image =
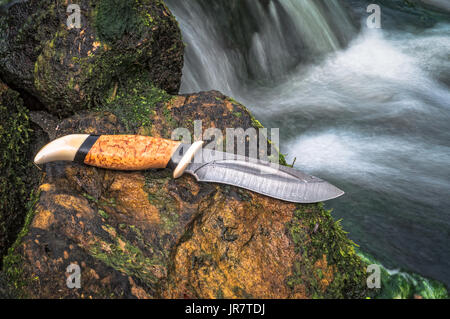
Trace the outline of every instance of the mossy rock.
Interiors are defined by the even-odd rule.
[[[0,82],[0,261],[8,248],[14,241],[23,223],[25,217],[27,201],[33,188],[38,185],[40,173],[31,163],[30,159],[33,153],[36,149],[36,144],[42,143],[45,138],[40,130],[29,121],[29,113],[18,93],[10,89],[4,84]]]
[[[208,183],[197,183],[192,176],[186,175],[174,180],[169,169],[129,172],[105,170],[67,162],[58,162],[45,165],[45,178],[41,184],[35,205],[30,205],[27,224],[18,240],[7,256],[4,268],[14,286],[19,287],[22,296],[37,298],[231,298],[251,297],[268,298],[359,297],[365,296],[365,266],[353,253],[353,246],[340,227],[320,205],[294,205],[234,187]],[[203,120],[203,129],[214,127],[224,131],[228,127],[254,128],[257,122],[242,105],[215,91],[179,96],[170,96],[151,87],[136,84],[134,88],[117,88],[103,109],[76,115],[60,122],[56,134],[60,136],[72,133],[108,134],[139,133],[169,138],[174,127],[185,127],[193,133],[193,120]],[[81,268],[81,289],[69,289],[66,284],[66,269],[69,264],[78,264]],[[121,113],[122,108],[137,100],[148,100],[130,113]],[[315,223],[320,227],[315,231]],[[310,271],[303,274],[302,269]]]
[[[68,5],[55,0],[31,0],[17,3],[9,8],[8,15],[0,17],[0,74],[5,82],[36,97],[47,110],[53,114],[62,117],[72,114],[76,111],[102,104],[109,89],[126,81],[137,73],[146,70],[146,80],[156,87],[171,93],[177,93],[180,85],[184,46],[178,24],[162,0],[123,0],[79,1],[75,4],[80,5],[81,28],[68,28],[67,21],[69,15],[66,11]]]

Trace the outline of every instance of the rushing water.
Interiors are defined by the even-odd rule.
[[[357,27],[366,12],[362,4],[355,8],[356,0],[345,3],[334,1],[288,0],[196,1],[166,0],[180,23],[187,46],[182,92],[216,89],[243,102],[266,127],[280,127],[282,152],[287,153],[289,161],[296,158],[295,166],[330,181],[346,191],[346,195],[328,203],[337,218],[343,218],[343,225],[353,240],[388,267],[406,269],[441,281],[450,287],[450,89],[450,20],[444,20],[429,27],[410,25],[377,30]],[[396,26],[396,20],[386,22]]]

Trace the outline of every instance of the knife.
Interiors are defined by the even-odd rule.
[[[208,182],[232,185],[285,201],[297,203],[316,203],[336,198],[344,194],[342,190],[319,178],[304,173],[295,169],[261,160],[229,153],[221,152],[203,147],[203,141],[199,141],[192,144],[184,144],[180,142],[161,138],[135,135],[102,135],[72,134],[57,139],[44,146],[35,157],[34,162],[38,165],[56,161],[72,161],[101,168],[117,170],[141,170],[165,168],[173,168],[173,178],[177,178],[186,173],[192,175],[200,182]]]

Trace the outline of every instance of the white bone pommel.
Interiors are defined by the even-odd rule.
[[[89,136],[88,134],[72,134],[57,139],[49,143],[42,148],[35,157],[34,162],[39,165],[55,161],[73,161],[77,152],[83,143]]]

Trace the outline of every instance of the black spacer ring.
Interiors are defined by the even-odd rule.
[[[73,161],[84,165],[84,161],[86,156],[89,152],[92,147],[98,139],[101,136],[97,135],[90,135],[83,143],[78,150]]]

